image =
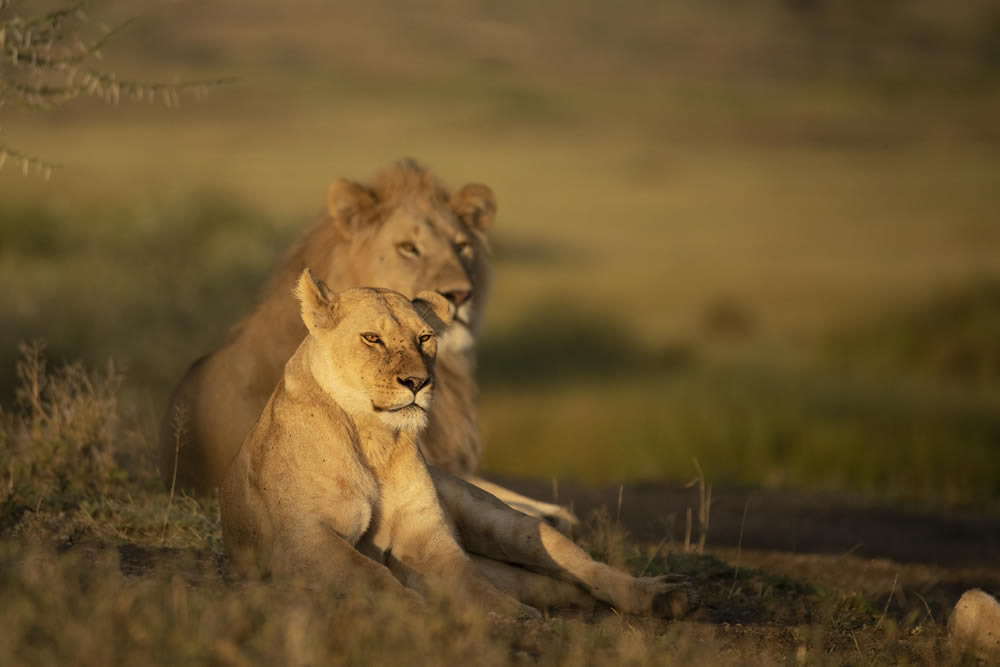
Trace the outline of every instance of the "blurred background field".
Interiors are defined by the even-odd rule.
[[[600,482],[691,478],[695,456],[711,482],[855,493],[878,501],[997,509],[1000,499],[1000,12],[992,2],[765,0],[566,2],[277,3],[221,0],[216,2],[108,3],[92,14],[110,23],[142,11],[140,19],[106,48],[104,66],[127,76],[164,80],[232,76],[239,80],[174,108],[78,101],[48,113],[0,109],[0,139],[14,147],[63,165],[48,182],[7,166],[0,177],[0,403],[13,405],[18,342],[43,338],[52,363],[79,358],[96,367],[112,356],[127,367],[122,403],[149,447],[168,392],[193,359],[211,348],[249,304],[281,250],[321,212],[328,183],[341,175],[364,180],[389,161],[413,155],[454,186],[473,180],[490,183],[499,198],[494,283],[481,350],[482,411],[490,472]]]

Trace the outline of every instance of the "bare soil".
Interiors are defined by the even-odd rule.
[[[859,594],[880,610],[900,618],[919,609],[941,624],[964,590],[977,587],[992,593],[1000,592],[1000,515],[970,508],[950,511],[920,511],[872,505],[850,497],[731,487],[713,489],[705,551],[732,566],[754,568],[823,590]],[[558,487],[558,502],[572,506],[579,517],[586,517],[602,507],[626,530],[633,541],[676,551],[684,546],[687,507],[692,509],[692,544],[698,539],[698,490],[675,484],[651,483],[599,487],[561,482]],[[553,498],[553,485],[544,481],[496,478],[499,482],[529,496],[546,499]],[[720,608],[711,614],[720,622],[734,622],[738,610]]]

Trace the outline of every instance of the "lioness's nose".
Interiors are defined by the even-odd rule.
[[[454,290],[441,293],[445,298],[452,302],[456,308],[462,305],[471,295],[471,291],[465,290]]]
[[[397,377],[397,381],[402,385],[408,387],[415,394],[428,383],[430,377],[419,377],[412,376],[405,378],[401,378]]]

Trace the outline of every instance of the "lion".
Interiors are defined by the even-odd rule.
[[[285,364],[307,333],[288,295],[307,264],[335,291],[370,285],[388,288],[412,297],[424,289],[439,292],[456,307],[455,322],[440,339],[435,407],[419,442],[426,459],[432,464],[489,490],[522,511],[546,518],[566,531],[577,521],[570,512],[556,505],[534,501],[475,477],[482,453],[478,422],[474,344],[491,275],[487,234],[494,222],[498,205],[490,187],[472,182],[450,193],[428,170],[411,160],[403,160],[379,172],[370,186],[343,179],[333,182],[328,191],[326,217],[304,233],[284,256],[251,312],[231,329],[220,348],[194,362],[172,394],[160,428],[160,471],[166,485],[208,494],[221,483],[223,475],[281,376]]]
[[[443,594],[504,613],[538,615],[525,601],[549,607],[581,603],[581,599],[601,600],[626,613],[679,617],[698,603],[694,587],[682,576],[635,578],[593,560],[564,535],[547,524],[515,510],[480,489],[441,470],[429,470],[416,440],[427,421],[436,384],[434,361],[441,334],[454,315],[454,306],[436,292],[421,291],[414,300],[382,288],[358,288],[335,294],[306,269],[295,287],[307,336],[287,362],[282,377],[224,476],[219,496],[224,544],[240,573],[296,579],[314,587],[326,582],[343,589],[360,582],[370,590]]]

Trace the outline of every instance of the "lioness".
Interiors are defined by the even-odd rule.
[[[455,321],[439,342],[435,407],[419,444],[428,462],[480,485],[521,510],[548,518],[566,531],[576,519],[560,506],[530,500],[473,476],[482,456],[476,404],[474,340],[487,290],[489,267],[486,232],[493,224],[497,208],[494,194],[486,185],[472,183],[450,193],[428,170],[409,159],[381,171],[370,186],[338,179],[329,187],[326,218],[307,231],[282,259],[252,312],[232,328],[221,347],[195,362],[172,394],[160,428],[160,472],[167,485],[206,493],[219,485],[226,469],[281,376],[284,365],[307,333],[288,295],[307,264],[335,291],[370,285],[388,288],[412,297],[422,290],[436,291],[451,301],[457,310]]]
[[[572,604],[589,594],[625,612],[680,616],[697,601],[695,591],[686,580],[671,577],[636,579],[593,560],[552,527],[512,509],[481,490],[443,472],[430,473],[417,446],[417,435],[426,422],[435,383],[433,365],[438,336],[454,314],[447,300],[433,292],[420,292],[412,303],[405,296],[385,289],[363,288],[333,294],[306,269],[295,288],[308,334],[286,365],[283,376],[227,472],[219,492],[224,542],[240,570],[296,576],[308,582],[331,581],[342,586],[360,579],[373,589],[401,589],[401,584],[421,591],[443,590],[510,613],[530,611],[507,592],[538,604]],[[559,578],[551,579],[507,563],[516,563]],[[465,551],[483,555],[477,567]]]

